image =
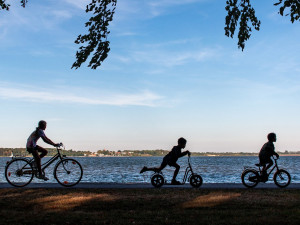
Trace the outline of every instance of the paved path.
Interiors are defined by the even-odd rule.
[[[79,183],[79,184],[70,188],[85,188],[112,189],[132,189],[136,188],[140,189],[147,188],[154,188],[151,184],[139,183]],[[242,186],[244,185],[240,183],[205,183],[199,188],[204,189],[235,189],[233,188],[241,189],[245,189],[246,187]],[[44,182],[46,183],[32,183],[25,187],[27,188],[66,188],[56,183],[50,183]],[[259,188],[278,189],[278,187],[273,183],[260,183],[254,188]],[[189,184],[185,184],[183,185],[165,185],[161,188],[192,188]],[[287,187],[289,189],[300,189],[300,183],[295,184],[294,182]],[[0,183],[0,188],[15,188],[13,187],[7,183]]]

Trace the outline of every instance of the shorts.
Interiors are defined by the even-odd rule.
[[[263,165],[270,164],[271,163],[272,165],[273,162],[270,156],[260,155],[259,156],[260,164]]]
[[[163,160],[161,164],[161,168],[165,168],[167,165],[171,166],[176,167],[177,163],[175,161],[171,160],[171,159],[168,155],[164,157]]]
[[[34,151],[42,152],[43,150],[43,148],[37,145],[36,147],[32,148],[27,148],[29,147],[26,148],[28,152],[32,154]]]

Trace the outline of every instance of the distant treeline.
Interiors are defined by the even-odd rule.
[[[13,155],[18,156],[31,156],[31,154],[27,152],[28,151],[24,148],[0,148],[0,156],[9,156]],[[83,151],[65,150],[61,150],[62,154],[69,156],[85,156],[93,154],[92,152],[88,151]],[[47,156],[54,156],[57,152],[58,151],[54,148],[46,148],[46,149],[48,152]]]
[[[72,150],[61,150],[62,154],[69,156],[86,156],[90,157],[121,156],[165,156],[170,150],[126,150],[120,151],[98,150],[97,152],[85,151],[77,151],[70,149]],[[192,152],[192,156],[257,156],[259,152],[255,153],[241,152],[237,153],[229,152]],[[26,150],[25,148],[0,148],[0,156],[10,156],[14,155],[23,156],[32,156]],[[278,152],[279,155],[300,155],[300,151],[286,151],[284,152]],[[48,151],[48,156],[54,156],[57,152],[55,148],[46,148]]]

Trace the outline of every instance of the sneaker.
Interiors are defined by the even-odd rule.
[[[147,169],[147,167],[145,166],[141,169],[140,173],[144,173]]]
[[[37,177],[39,179],[44,179],[42,180],[46,181],[50,179],[44,175],[39,174]]]
[[[261,181],[263,182],[267,182],[268,180],[268,176],[267,172],[264,171],[261,176]]]
[[[262,182],[264,182],[264,183],[268,181],[268,175],[266,175],[262,177]]]
[[[181,182],[180,182],[176,180],[172,180],[171,184],[174,185],[181,185]]]
[[[160,171],[158,168],[154,168],[154,172],[157,173],[161,172]]]

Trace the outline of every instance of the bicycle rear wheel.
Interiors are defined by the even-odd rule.
[[[290,184],[291,178],[290,174],[286,171],[281,169],[277,171],[274,175],[274,181],[277,186],[281,188],[287,187]]]
[[[54,176],[58,183],[66,187],[70,187],[75,185],[79,183],[82,178],[83,172],[82,168],[79,162],[73,159],[66,158],[68,159],[64,159],[57,163],[57,164],[54,169]]]
[[[241,177],[242,181],[242,182],[246,187],[251,188],[255,187],[259,182],[259,176],[257,172],[258,171],[252,170],[247,170],[243,172]]]
[[[27,185],[32,181],[34,174],[32,166],[26,159],[20,158],[16,158],[18,159],[14,159],[7,164],[5,170],[5,177],[8,183],[16,187],[23,187]]]
[[[151,179],[151,183],[154,187],[158,188],[162,186],[164,183],[164,178],[163,176],[159,174],[155,174]]]

